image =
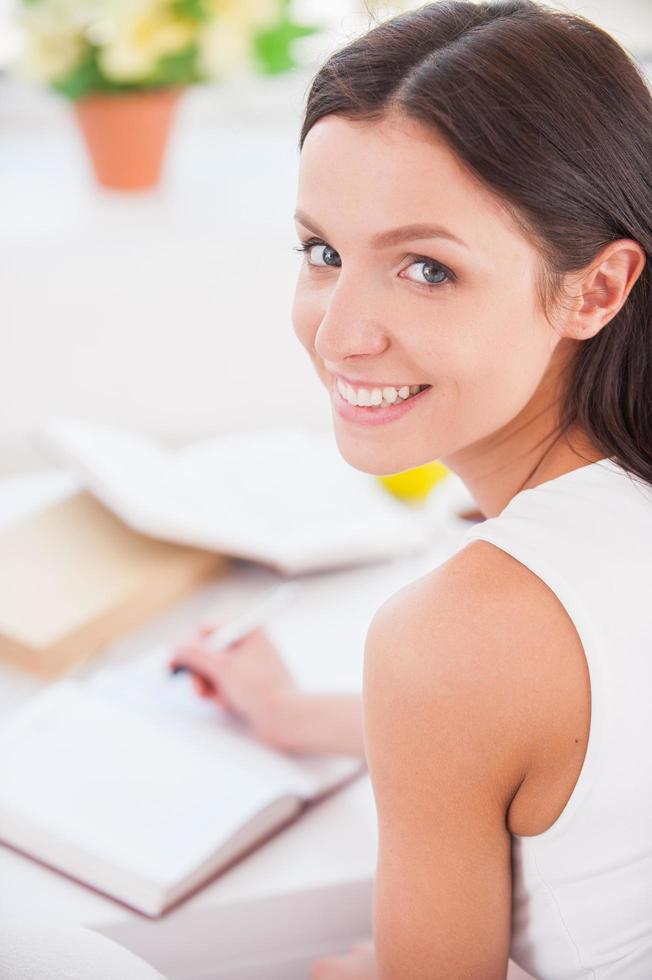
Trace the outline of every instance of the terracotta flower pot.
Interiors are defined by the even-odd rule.
[[[145,91],[122,93],[95,93],[74,102],[74,109],[99,183],[106,187],[120,189],[140,189],[155,186],[159,180],[174,110],[182,92],[183,87],[171,87]]]

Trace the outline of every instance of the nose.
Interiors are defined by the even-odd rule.
[[[315,351],[325,363],[337,364],[356,357],[374,357],[384,352],[389,345],[389,338],[379,319],[375,317],[374,310],[365,305],[358,295],[355,299],[347,297],[340,281],[331,295],[330,301],[314,338]]]

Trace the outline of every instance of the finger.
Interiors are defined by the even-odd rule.
[[[198,643],[191,643],[187,641],[184,641],[179,643],[173,648],[172,653],[168,661],[169,666],[172,667],[182,664],[188,666],[186,663],[187,655],[190,654],[193,649],[197,649],[199,645]]]
[[[203,639],[197,635],[177,641],[172,647],[172,659],[176,659],[183,656],[189,650],[200,647]]]
[[[182,666],[199,675],[212,687],[219,685],[219,669],[221,664],[217,654],[207,652],[196,646],[184,645],[178,649],[170,662],[171,669]]]
[[[181,647],[198,645],[212,633],[221,623],[216,622],[213,622],[200,625],[188,635],[180,637],[178,640],[171,642],[172,650],[175,654]]]
[[[217,691],[213,686],[209,685],[203,677],[197,674],[191,674],[191,680],[193,687],[198,695],[203,698],[207,698],[216,695]]]
[[[190,679],[195,692],[203,699],[209,700],[219,707],[225,710],[229,710],[229,707],[222,693],[214,680],[209,681],[203,676],[197,673],[190,672]]]
[[[257,638],[266,637],[267,635],[265,628],[260,626],[251,630],[247,635],[248,636],[256,637]]]
[[[200,697],[211,701],[217,706],[228,711],[229,707],[219,689],[212,683],[208,683],[205,678],[196,673],[191,673],[190,678],[194,689]]]

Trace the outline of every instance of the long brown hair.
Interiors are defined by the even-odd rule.
[[[562,298],[565,274],[586,268],[606,244],[620,238],[634,239],[647,255],[645,264],[620,311],[595,336],[577,344],[560,408],[562,434],[572,426],[584,431],[605,456],[614,458],[625,470],[652,484],[652,105],[652,94],[643,70],[615,39],[589,20],[531,0],[439,0],[385,20],[330,55],[311,82],[299,142],[300,151],[311,127],[323,116],[334,112],[352,120],[380,120],[391,111],[422,122],[442,136],[464,166],[500,199],[541,256],[537,292],[547,317]]]

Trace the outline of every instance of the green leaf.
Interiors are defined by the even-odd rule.
[[[201,23],[211,19],[211,15],[204,5],[204,0],[172,0],[170,9],[175,14],[193,21]]]
[[[187,85],[202,80],[196,66],[197,62],[198,48],[196,42],[181,51],[161,57],[154,70],[140,86],[149,88],[172,85]]]
[[[52,83],[53,89],[71,100],[77,100],[93,92],[133,92],[160,87],[186,85],[207,81],[197,68],[197,45],[193,43],[182,51],[164,56],[160,59],[154,70],[144,79],[130,82],[117,82],[108,78],[103,74],[97,59],[98,49],[90,47],[86,57],[78,66],[65,76]]]
[[[53,89],[69,99],[74,100],[81,98],[93,91],[104,90],[106,83],[98,67],[94,49],[89,47],[86,57],[74,68],[67,74],[51,83]]]
[[[289,15],[289,3],[286,2],[281,18],[277,23],[257,33],[253,39],[254,55],[263,74],[278,74],[296,67],[297,63],[292,52],[292,45],[296,39],[314,34],[320,31],[321,27],[317,25],[305,25],[294,22]]]

